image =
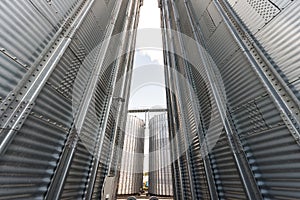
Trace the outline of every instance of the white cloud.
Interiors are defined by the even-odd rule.
[[[164,65],[163,58],[163,54],[162,50],[140,50],[140,53],[143,55],[148,55],[151,59],[153,61],[157,61],[159,65],[163,65],[162,66]]]

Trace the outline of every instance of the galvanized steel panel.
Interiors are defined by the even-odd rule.
[[[109,19],[111,11],[112,11],[111,9],[107,8],[105,1],[106,0],[100,0],[96,1],[92,9],[92,13],[93,13],[101,29],[104,30],[106,29],[107,23]]]
[[[233,55],[227,62],[223,63],[223,65],[219,65],[219,67],[226,93],[226,98],[230,106],[237,107],[250,101],[255,98],[256,98],[266,93],[266,91],[264,87],[252,68],[250,63],[246,56],[242,51],[239,51]]]
[[[63,16],[62,16],[56,11],[55,7],[53,7],[51,3],[46,1],[32,0],[27,0],[28,2],[28,4],[32,4],[32,6],[36,8],[36,9],[42,16],[44,18],[57,30],[63,23]]]
[[[273,127],[282,126],[284,123],[280,116],[280,112],[277,110],[269,96],[265,96],[260,98],[259,98],[247,103],[240,107],[236,109],[232,112],[236,122],[236,126],[240,133],[239,133],[241,138],[246,137],[252,134],[256,134],[257,132],[264,131]]]
[[[274,67],[282,77],[287,84],[296,94],[299,98],[298,92],[299,94],[300,89],[298,85],[293,86],[293,83],[299,80],[300,74],[300,61],[299,57],[300,51],[300,24],[299,20],[300,16],[300,1],[295,1],[288,6],[282,13],[275,18],[267,25],[260,31],[255,35],[258,41],[261,43],[262,47],[266,53],[274,63]]]
[[[247,0],[239,0],[235,5],[234,3],[233,8],[237,14],[244,22],[252,33],[256,33],[258,30],[264,26],[266,22],[265,21],[263,17],[249,4]]]
[[[112,35],[115,35],[121,33],[123,30],[124,24],[126,23],[124,23],[127,17],[126,14],[127,14],[126,9],[121,9],[121,10],[118,16],[117,17],[116,24],[116,28],[114,30]],[[122,3],[121,7],[124,8],[128,7],[129,6],[127,1],[122,1]],[[120,38],[118,37],[117,37],[118,39]]]
[[[189,19],[186,12],[184,8],[185,8],[185,3],[182,1],[178,1],[175,3],[178,8],[177,10],[178,12],[177,14],[181,16],[178,20],[181,28],[176,27],[176,31],[177,29],[179,32],[184,34],[190,37],[193,35],[193,32],[190,26],[189,25]],[[176,13],[175,11],[174,14]]]
[[[234,107],[234,112],[231,113],[233,122],[241,139],[249,164],[259,187],[264,198],[297,198],[295,187],[286,185],[292,185],[285,182],[296,182],[297,178],[296,174],[299,172],[291,166],[298,166],[298,160],[292,160],[296,163],[290,164],[284,164],[287,160],[292,159],[293,153],[297,154],[299,150],[298,145],[285,125],[278,110],[275,106],[273,101],[267,94],[257,75],[253,70],[251,65],[243,52],[238,52],[229,60],[224,63],[218,64],[223,79],[229,105]],[[240,11],[246,16],[249,18],[250,14],[245,11]],[[270,26],[272,22],[281,16],[281,14],[270,22],[266,27]],[[226,186],[231,184],[227,182],[228,176],[224,182]],[[265,16],[266,20],[271,19],[271,16]],[[222,41],[218,46],[224,45],[225,41]],[[218,168],[218,172],[222,170],[224,168]],[[226,187],[225,192],[231,189]],[[247,19],[241,19],[246,23]],[[294,173],[295,179],[292,178]]]
[[[85,142],[87,141],[79,139],[80,140],[77,146],[75,155],[72,161],[72,164],[69,171],[64,187],[61,197],[61,199],[82,199],[85,190],[88,177],[88,173],[90,168],[90,164],[92,160],[92,152],[87,151],[87,145],[91,145]]]
[[[62,25],[63,21],[70,15],[70,11],[81,1],[77,0],[60,3],[59,1],[51,2],[31,0],[15,1],[9,1],[3,0],[0,4],[2,22],[0,22],[1,35],[0,44],[1,50],[6,53],[0,55],[1,68],[1,72],[7,76],[6,80],[0,82],[4,84],[2,90],[4,95],[0,98],[4,98],[8,93],[15,89],[26,72],[26,69],[36,65],[48,50],[54,38],[55,34]],[[60,16],[60,14],[54,7],[60,7],[59,4],[64,4],[64,10],[65,8],[64,16]],[[14,67],[12,66],[13,60],[15,62]],[[7,67],[11,67],[9,71],[7,71]],[[13,68],[15,73],[11,74]]]
[[[299,156],[300,150],[299,146],[291,136],[287,128],[283,126],[278,126],[273,128],[253,134],[242,140],[243,144],[249,163],[256,178],[264,198],[277,199],[295,199],[299,198],[298,186],[299,178],[299,170],[300,162],[298,158]]]
[[[211,1],[212,0],[202,0],[204,1],[200,0],[202,1],[198,0],[190,0],[191,3],[195,9],[195,12],[199,20],[202,17],[203,13],[207,8]]]
[[[15,61],[11,58],[1,52],[0,53],[0,104],[13,89],[19,84],[27,70],[27,69]]]
[[[300,99],[300,80],[296,80],[298,81],[293,82],[293,88],[295,89],[292,89],[298,99]]]
[[[233,6],[239,1],[237,0],[228,0],[226,1],[230,4],[229,5]]]
[[[104,0],[106,6],[108,10],[108,12],[111,12],[112,11],[114,6],[117,1],[115,0]]]
[[[48,82],[50,84],[58,91],[63,95],[71,100],[73,104],[78,104],[82,96],[86,86],[91,76],[91,72],[94,67],[94,63],[96,58],[96,51],[87,55],[87,54],[79,41],[75,39],[75,41],[71,43],[69,48],[66,51],[49,79]]]
[[[105,92],[109,87],[110,82],[111,78],[112,68],[106,70],[107,76],[103,76],[99,77],[98,84],[93,94],[94,96],[88,110],[79,138],[79,143],[76,149],[75,155],[69,171],[63,191],[62,196],[63,199],[74,198],[81,198],[87,186],[87,181],[89,177],[89,172],[91,169],[93,159],[96,153],[97,146],[96,145],[96,140],[101,132],[100,126],[102,125],[106,102],[109,94]],[[114,115],[110,112],[108,122],[105,130],[105,134],[103,144],[101,150],[100,163],[93,163],[98,166],[98,168],[96,183],[97,181],[96,189],[94,186],[94,192],[101,191],[103,185],[104,178],[107,174],[109,160],[109,156],[112,150],[112,132],[114,128],[115,124],[114,119]]]
[[[75,75],[77,74],[76,72],[78,71],[81,65],[81,63],[79,59],[76,56],[71,49],[72,48],[68,48],[65,52],[63,56],[57,66],[54,70],[51,76],[48,80],[49,84],[51,84],[53,87],[57,88],[61,87],[62,81],[65,79],[66,75],[70,70],[71,69],[73,69]],[[72,80],[70,81],[71,85],[73,83]]]
[[[201,68],[192,68],[192,75],[195,86],[198,99],[200,114],[202,121],[200,122],[205,131],[204,133],[205,135],[206,141],[202,141],[201,146],[198,143],[198,148],[203,150],[204,146],[207,145],[208,149],[207,155],[210,161],[210,166],[212,170],[216,186],[217,191],[221,199],[233,198],[244,199],[246,194],[244,188],[240,186],[244,185],[243,184],[234,160],[233,153],[229,146],[228,139],[224,130],[223,124],[220,122],[222,121],[218,112],[216,103],[213,97],[212,92],[209,85],[205,85],[208,81],[206,77],[205,71],[201,69],[204,66],[198,66]],[[201,168],[193,170],[203,174],[205,177],[205,169]],[[202,74],[198,73],[202,71]]]
[[[100,162],[99,161],[98,167],[96,179],[94,184],[94,188],[92,198],[94,200],[99,200],[101,198],[101,194],[104,181],[105,177],[106,176],[108,167],[106,163]],[[99,159],[102,160],[102,159],[103,158]]]
[[[32,4],[37,10],[45,18],[57,29],[67,20],[69,16],[77,5],[83,2],[83,0],[78,0],[58,1],[46,1],[32,0],[28,0],[28,3]]]
[[[74,115],[75,114],[73,110],[72,109],[72,102],[68,99],[67,99],[59,93],[53,88],[49,86],[46,85],[41,92],[39,96],[36,101],[35,105],[32,110],[32,113],[36,116],[40,118],[42,118],[49,121],[49,123],[55,123],[55,125],[60,126],[65,129],[66,129],[66,132],[70,128],[73,121]]]
[[[216,185],[219,196],[219,198],[224,199],[247,199],[246,192],[244,189],[243,184],[234,159],[233,154],[227,139],[226,134],[223,130],[217,142],[213,148],[211,153],[209,154],[211,159],[212,167],[214,174]]]
[[[234,39],[234,38],[230,33],[224,22],[218,26],[216,30],[207,42],[207,47],[209,51],[209,53],[213,59],[213,60],[217,65],[221,65],[231,56],[240,48]]]
[[[201,28],[203,35],[206,38],[204,39],[209,39],[209,38],[213,33],[216,29],[216,26],[211,17],[207,11],[206,11],[202,14],[204,15],[200,18],[199,23],[202,28]]]
[[[0,33],[0,42],[1,48],[5,49],[8,53],[15,57],[23,63],[30,67],[34,65],[48,49],[47,50],[47,46],[53,37],[57,30],[50,24],[48,20],[43,17],[34,6],[27,1],[9,0],[5,0],[0,2],[0,7],[1,11],[0,16],[0,29],[2,30]]]
[[[211,18],[213,21],[216,27],[217,26],[223,21],[221,20],[223,20],[214,3],[212,2],[211,2],[208,7],[207,10],[211,17]]]
[[[282,10],[288,6],[288,5],[294,1],[291,0],[271,0],[269,1],[273,3],[277,6],[278,6],[279,9]]]
[[[193,105],[195,101],[194,97],[189,92],[194,92],[203,94],[207,94],[208,92],[205,87],[202,77],[197,74],[195,74],[198,79],[194,82],[200,81],[201,89],[204,89],[204,91],[190,91],[191,89],[189,86],[193,85],[193,83],[187,84],[189,83],[181,80],[178,84],[181,86],[177,89],[176,87],[172,90],[180,91],[176,97],[178,100],[178,105],[180,105],[178,112],[179,112],[179,131],[176,135],[178,138],[177,142],[179,143],[177,148],[180,166],[181,176],[181,189],[183,193],[183,198],[189,199],[198,198],[209,198],[208,185],[204,167],[202,153],[200,147],[201,141],[200,143],[199,130],[200,122],[195,119],[197,119],[195,115],[199,114]],[[188,75],[185,69],[190,67],[194,70],[193,66],[184,63],[184,60],[176,56],[177,66],[180,66],[179,70],[186,78]],[[209,106],[209,102],[206,101],[207,105]],[[192,47],[190,45],[186,44],[188,47]]]
[[[57,14],[61,16],[61,18],[66,19],[72,12],[76,6],[77,5],[85,1],[83,0],[69,0],[67,1],[53,1],[49,2],[50,6],[53,6],[54,9]],[[33,0],[36,1],[38,0]]]
[[[67,131],[46,121],[33,116],[30,116],[17,134],[5,153],[0,159],[0,186],[0,198],[3,199],[43,199],[58,160],[67,135]]]
[[[83,47],[86,51],[88,53],[95,51],[95,49],[99,48],[104,37],[103,29],[102,28],[97,20],[94,15],[93,12],[89,12],[82,25],[79,29],[75,37],[82,43]]]

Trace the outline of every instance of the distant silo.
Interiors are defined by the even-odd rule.
[[[142,186],[143,180],[143,169],[144,147],[144,137],[145,125],[144,121],[134,116],[128,115],[125,134],[122,159],[118,189],[118,194],[135,194],[139,193]]]
[[[171,169],[170,150],[169,132],[168,129],[167,114],[166,113],[157,115],[150,119],[149,124],[150,137],[149,152],[149,164],[150,162],[149,171],[149,188],[148,192],[152,195],[169,196],[173,196],[172,179]]]

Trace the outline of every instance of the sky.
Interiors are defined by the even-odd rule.
[[[144,108],[161,107],[165,107],[166,103],[164,84],[163,54],[161,48],[162,45],[161,36],[154,38],[156,44],[154,48],[149,48],[149,45],[143,48],[143,45],[139,45],[151,35],[153,31],[160,33],[160,11],[158,7],[158,0],[144,0],[144,4],[141,8],[137,36],[137,45],[140,48],[136,50],[134,64],[134,68],[131,87],[131,93],[129,101],[129,109]]]
[[[140,30],[152,28],[157,30],[160,31],[161,24],[160,19],[160,10],[158,6],[158,0],[144,0],[143,6],[141,8],[139,21],[138,28]],[[162,51],[157,51],[159,50],[153,51],[147,51],[145,50],[140,53],[149,55],[155,62],[155,60],[162,65],[163,65],[163,58]],[[140,38],[144,38],[144,34],[138,34],[137,39],[139,42]],[[160,36],[160,46],[162,46],[162,41]]]
[[[138,49],[136,49],[131,87],[129,102],[129,109],[156,108],[166,108],[166,103],[164,73],[162,46],[162,38],[160,32],[160,11],[158,7],[158,0],[144,0],[144,4],[141,8],[138,28],[136,45]],[[149,171],[149,129],[145,128],[144,155],[144,172]],[[134,115],[144,120],[145,120],[145,113],[134,114]],[[150,46],[146,44],[147,48],[143,47],[144,42],[149,42]],[[153,48],[151,48],[151,42],[153,42]],[[157,32],[156,37],[152,36]]]

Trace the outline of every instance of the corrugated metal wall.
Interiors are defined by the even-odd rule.
[[[120,175],[118,187],[118,194],[122,195],[125,194],[138,194],[143,185],[143,170],[144,156],[145,122],[135,116],[129,115],[128,114],[125,133],[123,150],[121,166],[120,171]]]
[[[163,30],[165,54],[168,110],[171,150],[174,197],[179,199],[299,199],[300,110],[300,70],[299,19],[300,1],[278,0],[204,0],[170,1],[162,0],[160,4],[162,11],[162,26],[177,31]],[[124,137],[125,116],[130,85],[133,52],[122,55],[134,48],[135,34],[124,34],[122,30],[131,30],[137,26],[140,1],[72,0],[59,1],[17,0],[1,0],[0,5],[0,178],[0,199],[100,199],[105,177],[109,175],[118,178]],[[120,32],[118,39],[108,41],[104,39]]]
[[[170,144],[168,127],[167,114],[165,113],[163,114],[156,115],[149,120],[149,153],[149,184],[148,193],[152,195],[163,196],[173,196],[172,180],[171,165],[172,161],[170,155],[171,155],[170,148]]]
[[[298,14],[300,10],[299,1],[252,1],[240,0],[236,1],[216,0],[189,0],[187,1],[161,1],[163,27],[176,31],[163,30],[165,53],[166,73],[169,115],[169,123],[171,134],[178,138],[178,144],[173,145],[172,153],[180,159],[173,164],[174,182],[174,192],[176,199],[300,199],[299,186],[299,126],[299,70],[300,37]],[[186,145],[180,145],[180,141],[188,139],[193,134],[198,136]],[[195,126],[189,118],[189,115],[194,116]],[[198,166],[194,168],[195,159],[199,159]],[[194,145],[198,147],[198,151],[193,151]],[[179,80],[180,75],[185,81]],[[187,151],[181,151],[184,146]],[[203,180],[202,184],[196,181]]]
[[[127,73],[132,68],[134,42],[128,43],[123,38],[134,41],[135,33],[126,33],[110,41],[112,33],[120,33],[124,30],[131,30],[137,26],[140,1],[70,0],[63,1],[11,0],[2,0],[0,4],[0,112],[0,199],[100,199],[104,177],[109,173],[112,148],[116,148],[115,143],[116,128],[123,129],[117,115],[125,112],[128,98],[121,90],[114,92],[114,88],[120,77],[125,76],[125,80],[130,80],[131,73]],[[114,96],[126,101],[120,113],[112,113],[115,108],[113,101]],[[122,90],[129,90],[129,81],[123,83]],[[126,52],[122,59],[117,59]]]

